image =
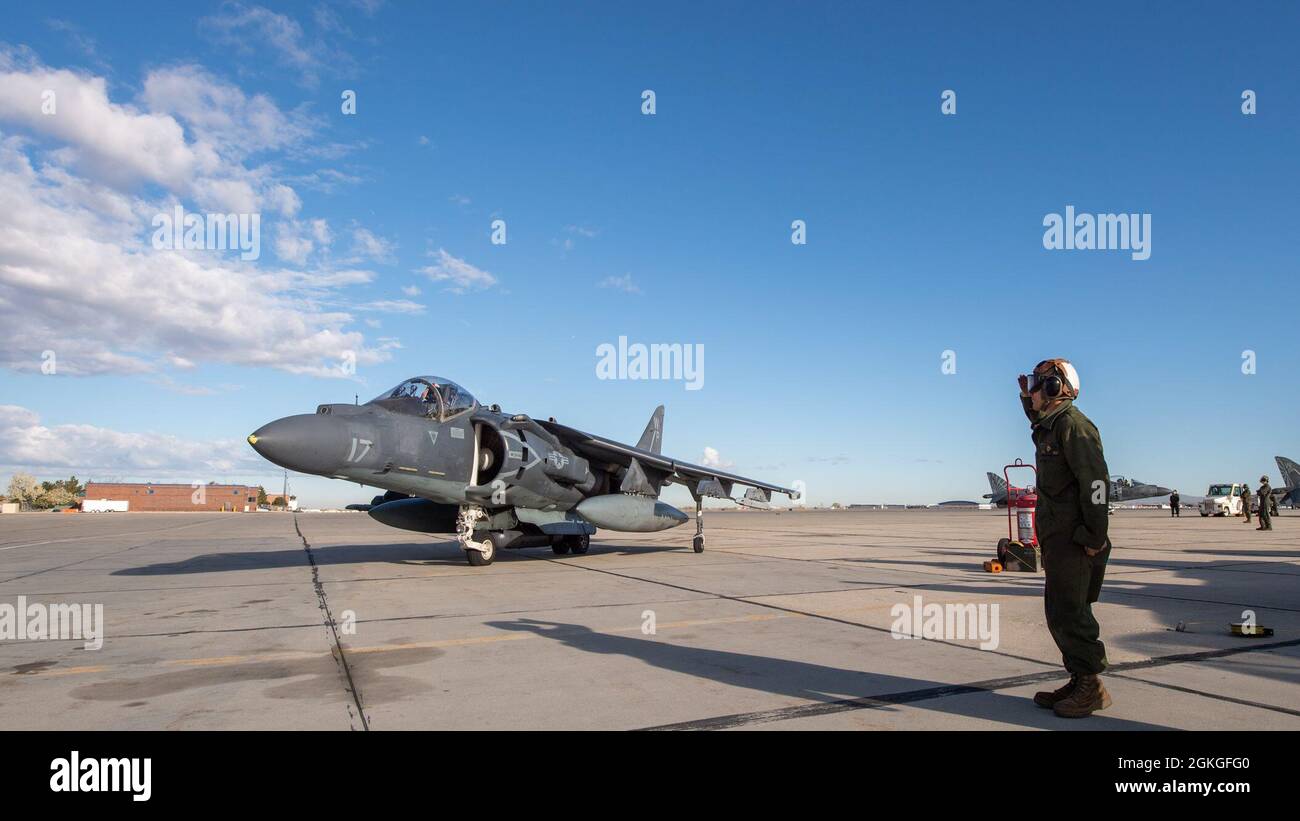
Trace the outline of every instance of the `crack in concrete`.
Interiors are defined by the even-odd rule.
[[[362,729],[368,731],[370,728],[361,693],[356,684],[344,650],[340,641],[336,622],[332,614],[324,588],[319,576],[319,569],[310,544],[301,531],[297,514],[294,514],[294,527],[302,543],[311,568],[312,582],[320,607],[325,617],[324,624],[329,629],[332,643],[332,653],[345,679],[348,691],[356,708],[356,715],[360,721]],[[349,707],[350,719],[353,711]]]

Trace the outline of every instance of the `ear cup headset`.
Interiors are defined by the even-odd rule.
[[[1073,368],[1066,360],[1046,360],[1039,363],[1028,377],[1028,391],[1032,393],[1041,389],[1047,398],[1054,399],[1063,395],[1072,396],[1078,396],[1078,385],[1070,383],[1077,380],[1077,375],[1072,374]],[[1051,370],[1045,374],[1037,372],[1045,366],[1050,366]],[[1063,380],[1063,371],[1065,376]]]
[[[1049,398],[1056,398],[1061,394],[1062,386],[1062,382],[1059,376],[1054,373],[1046,375],[1031,375],[1029,385],[1029,389],[1031,393],[1038,390],[1043,391],[1044,395]]]

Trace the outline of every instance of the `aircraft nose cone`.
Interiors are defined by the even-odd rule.
[[[247,441],[261,456],[278,465],[298,472],[328,475],[334,473],[343,465],[350,439],[345,426],[331,416],[310,414],[287,417],[268,423],[247,437]]]

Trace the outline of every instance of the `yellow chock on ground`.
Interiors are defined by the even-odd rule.
[[[1230,625],[1232,635],[1242,637],[1260,638],[1261,637],[1272,637],[1274,634],[1274,630],[1260,625],[1238,624],[1234,623]]]

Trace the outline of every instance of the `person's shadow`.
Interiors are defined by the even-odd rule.
[[[794,660],[679,645],[656,639],[597,632],[583,625],[525,618],[505,621],[488,622],[488,626],[511,631],[526,631],[587,653],[624,655],[652,666],[728,685],[805,701],[799,706],[723,716],[713,716],[651,729],[723,729],[863,709],[890,709],[903,704],[944,713],[1033,728],[1107,730],[1172,729],[1164,726],[1109,717],[1099,713],[1084,721],[1057,718],[1051,711],[1036,707],[1028,697],[1004,695],[996,690],[1039,682],[1055,687],[1064,677],[1056,670],[965,684],[950,684],[840,668]]]

